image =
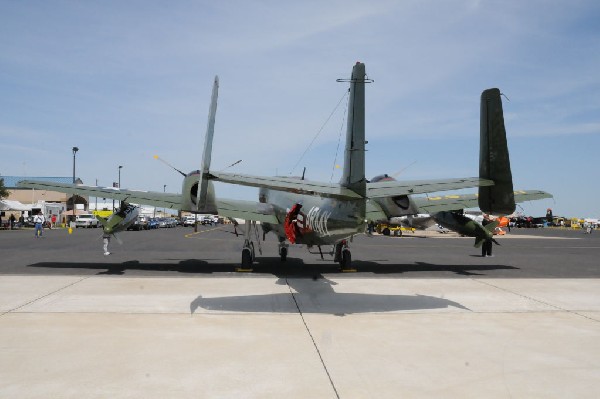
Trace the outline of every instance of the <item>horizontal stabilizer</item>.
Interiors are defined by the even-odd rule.
[[[373,183],[367,183],[367,198],[379,198],[403,195],[419,194],[476,187],[489,186],[494,184],[494,181],[478,178],[458,178],[454,179],[442,179],[414,181],[400,181],[392,180],[380,181]]]
[[[478,207],[478,194],[472,194],[456,195],[450,194],[446,195],[423,197],[414,197],[413,200],[420,213],[433,213],[443,211],[448,211],[465,209]],[[514,192],[515,203],[521,203],[527,201],[549,198],[554,197],[545,191],[535,190],[518,190]]]
[[[253,187],[266,188],[275,190],[291,192],[300,194],[317,195],[323,197],[328,197],[344,199],[357,199],[362,197],[353,191],[338,184],[332,184],[291,178],[256,176],[242,174],[219,172],[211,172],[210,177],[216,181]]]

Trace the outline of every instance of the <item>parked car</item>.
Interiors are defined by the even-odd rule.
[[[168,217],[163,217],[165,218],[158,218],[158,227],[161,228],[169,228],[176,227],[177,225],[176,219]]]
[[[134,222],[134,223],[129,226],[128,226],[127,230],[137,230],[135,231],[143,230],[147,230],[148,228],[148,219],[142,216],[137,218]]]
[[[75,227],[97,228],[99,223],[95,216],[92,214],[79,214],[81,215],[76,215],[75,223]]]
[[[159,223],[157,219],[155,218],[150,218],[148,221],[148,229],[156,229],[159,227]]]
[[[204,225],[211,224],[209,225],[214,225],[219,223],[219,219],[217,215],[203,215],[201,218],[201,224]]]

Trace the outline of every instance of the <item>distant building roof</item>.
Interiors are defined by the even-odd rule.
[[[21,176],[0,176],[0,179],[4,179],[4,186],[8,189],[17,189],[17,182],[24,180],[33,180],[49,182],[58,183],[73,183],[73,177],[43,177]],[[81,179],[77,178],[76,177],[76,181]]]

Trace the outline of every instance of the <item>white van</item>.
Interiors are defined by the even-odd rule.
[[[94,215],[90,214],[79,214],[81,215],[76,215],[75,225],[76,229],[78,227],[85,227],[90,228],[92,227],[97,228],[98,226],[98,221]]]
[[[194,225],[196,222],[196,217],[193,215],[187,215],[183,220],[183,226],[194,226]],[[200,220],[199,218],[198,220]]]

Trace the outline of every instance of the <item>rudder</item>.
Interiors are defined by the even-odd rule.
[[[350,94],[348,108],[346,143],[343,174],[340,183],[341,185],[350,189],[362,196],[366,198],[365,157],[365,85],[366,75],[365,64],[358,62],[353,66],[350,82]]]
[[[480,187],[478,200],[480,209],[484,212],[495,215],[507,215],[513,213],[516,207],[514,197],[512,177],[503,113],[502,103],[499,89],[493,88],[484,91],[481,96],[480,137],[480,167],[479,172],[480,178],[493,180],[495,184],[492,186]]]

